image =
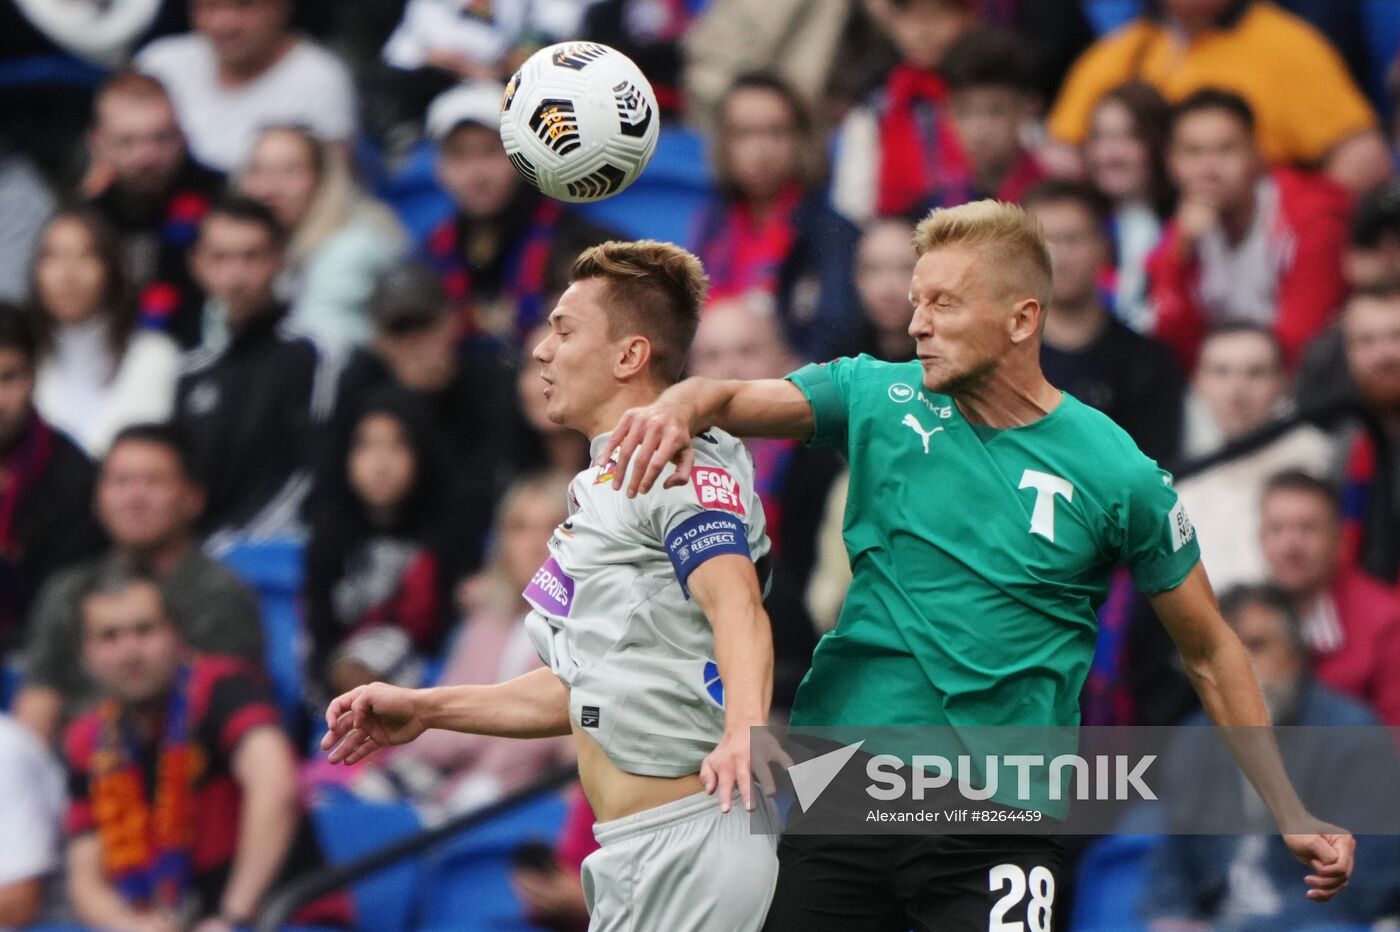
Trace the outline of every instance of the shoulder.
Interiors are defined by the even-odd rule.
[[[90,588],[105,564],[106,557],[96,557],[65,568],[50,575],[39,591],[35,603],[36,622],[57,612],[65,614],[75,611],[81,594]]]
[[[350,80],[349,70],[339,57],[313,40],[301,38],[287,56],[286,63],[288,69],[296,72],[298,80],[317,79],[331,82],[348,84]]]
[[[136,56],[136,65],[140,70],[168,79],[173,76],[173,69],[196,67],[212,62],[212,49],[204,37],[195,32],[159,38],[145,46]]]
[[[65,759],[73,770],[86,770],[91,756],[97,748],[102,726],[98,712],[90,709],[76,718],[65,729],[62,744]]]
[[[1286,167],[1277,167],[1271,171],[1271,176],[1278,189],[1281,209],[1294,222],[1302,221],[1299,232],[1305,234],[1308,230],[1308,221],[1315,221],[1319,214],[1332,214],[1340,221],[1345,221],[1350,211],[1351,202],[1349,193],[1334,181],[1320,174]]]
[[[1393,590],[1356,567],[1346,567],[1340,571],[1333,585],[1333,594],[1338,601],[1346,604],[1344,614],[1358,621],[1373,620],[1380,626],[1400,624],[1400,599]]]
[[[1271,45],[1271,58],[1286,62],[1295,53],[1325,55],[1333,58],[1338,57],[1328,39],[1305,19],[1270,2],[1252,4],[1239,23],[1237,34],[1248,42]]]
[[[186,585],[197,588],[206,594],[226,596],[230,594],[251,595],[252,590],[235,572],[225,565],[201,552],[194,552],[182,573]]]
[[[156,367],[163,372],[178,369],[181,358],[181,352],[173,340],[163,333],[148,329],[138,329],[132,336],[123,360],[123,368],[132,367],[140,374],[148,376],[147,367]]]
[[[1318,681],[1313,681],[1308,685],[1307,694],[1300,716],[1300,724],[1307,725],[1312,724],[1334,726],[1370,726],[1380,724],[1374,712],[1365,704],[1349,696],[1344,695]]]
[[[866,354],[851,357],[840,357],[827,362],[810,364],[798,370],[791,377],[819,378],[824,377],[840,381],[849,390],[883,390],[905,400],[912,400],[922,386],[922,366],[917,360],[906,362],[887,362]]]
[[[1095,472],[1107,481],[1132,486],[1145,481],[1161,484],[1163,475],[1156,463],[1140,450],[1129,434],[1106,414],[1080,401],[1066,391],[1063,403],[1070,406],[1065,413],[1065,428],[1072,441],[1082,445],[1083,449],[1096,451],[1092,461]]]

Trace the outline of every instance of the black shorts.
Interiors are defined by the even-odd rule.
[[[785,834],[779,845],[779,872],[775,894],[765,925],[765,932],[940,932],[1052,932],[1056,882],[1062,859],[1061,843],[1052,835],[811,835]]]

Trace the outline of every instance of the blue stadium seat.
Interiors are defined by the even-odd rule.
[[[342,790],[327,787],[311,810],[313,824],[324,852],[332,863],[347,862],[420,831],[422,827],[415,810],[405,804],[387,804],[366,802]],[[411,859],[396,864],[364,879],[352,888],[358,928],[378,932],[404,932],[417,926],[414,920],[415,903],[424,888],[424,873],[421,859]]]
[[[304,724],[302,661],[304,654],[303,631],[299,605],[303,581],[304,544],[294,540],[271,540],[239,543],[221,556],[222,561],[254,589],[258,596],[265,639],[265,666],[285,725],[293,735],[302,734]]]
[[[646,171],[623,193],[613,198],[582,206],[582,212],[592,220],[632,238],[650,238],[690,246],[701,210],[714,193],[703,136],[679,125],[665,125],[662,129],[655,154]]]
[[[1400,49],[1400,0],[1362,0],[1363,29],[1372,67],[1370,92],[1375,100],[1388,102],[1385,90],[1385,76]]]
[[[532,839],[553,844],[565,817],[566,801],[562,795],[552,794],[526,804],[451,842],[435,855],[426,870],[427,879],[420,914],[420,929],[465,932],[499,932],[534,928],[521,919],[522,908],[508,884],[514,850],[521,842]]]
[[[1092,27],[1100,35],[1113,31],[1135,18],[1142,10],[1143,0],[1083,0],[1083,10]]]
[[[579,208],[592,220],[630,237],[658,239],[688,244],[699,211],[713,193],[703,140],[697,133],[675,124],[663,127],[653,159],[641,177],[621,195]],[[422,141],[378,187],[377,194],[391,205],[415,242],[421,242],[434,227],[453,213],[451,201],[435,182],[433,146]]]
[[[1146,927],[1138,918],[1137,908],[1146,884],[1149,859],[1161,836],[1153,835],[1117,835],[1103,837],[1088,848],[1080,865],[1075,886],[1074,907],[1070,928],[1074,932],[1146,932]]]

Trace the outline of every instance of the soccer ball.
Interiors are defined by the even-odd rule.
[[[508,82],[502,100],[500,133],[504,148],[519,174],[548,196],[567,202],[597,201],[620,193],[643,172],[655,149],[659,131],[658,105],[652,88],[640,69],[626,55],[599,43],[577,41],[552,45],[533,54]]]

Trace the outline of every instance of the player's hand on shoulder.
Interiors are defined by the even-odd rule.
[[[679,486],[689,481],[693,462],[691,414],[685,405],[659,399],[651,405],[627,410],[620,419],[596,466],[614,461],[613,489],[621,489],[627,476],[629,464],[636,465],[627,484],[627,495],[631,497],[648,492],[669,463],[677,467],[662,485],[666,488]]]
[[[322,749],[328,751],[330,763],[356,764],[384,747],[407,743],[422,734],[426,726],[419,708],[419,691],[376,682],[359,687],[339,696],[330,703],[326,716],[328,731],[321,741]]]
[[[1283,835],[1284,842],[1296,858],[1313,871],[1304,878],[1308,887],[1307,898],[1315,902],[1324,902],[1333,898],[1347,885],[1354,866],[1355,838],[1343,828],[1319,822],[1316,832]]]

